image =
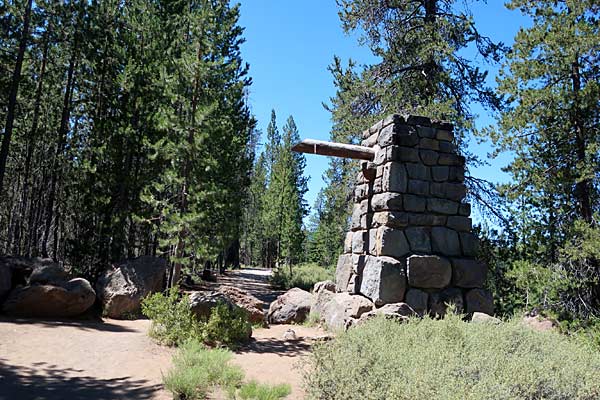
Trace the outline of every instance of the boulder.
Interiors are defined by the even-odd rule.
[[[229,300],[239,307],[247,311],[250,323],[259,324],[263,324],[265,321],[265,315],[263,309],[263,302],[251,295],[237,288],[229,286],[224,286],[219,289],[219,292],[231,299]]]
[[[404,321],[413,316],[417,315],[415,311],[406,303],[401,302],[399,303],[395,303],[387,304],[382,307],[365,313],[361,315],[359,319],[349,321],[347,325],[348,329],[350,327],[359,325],[378,316],[382,315],[389,319],[393,319],[399,321]]]
[[[362,279],[360,285],[360,293],[372,300],[377,306],[385,304],[398,302],[404,299],[406,288],[406,275],[403,263],[393,258],[384,256],[378,257],[368,256],[362,275]]]
[[[321,281],[314,284],[312,292],[313,294],[317,294],[323,291],[335,292],[336,290],[336,283],[330,280],[325,280],[327,281]]]
[[[483,323],[500,324],[503,322],[499,319],[484,313],[478,312],[474,312],[471,319],[471,322],[476,323]]]
[[[152,293],[162,290],[167,267],[165,259],[148,256],[142,256],[137,258],[124,261],[114,266],[102,274],[98,280],[96,287],[97,295],[103,306],[103,314],[112,318],[122,318],[125,314],[139,311],[142,298]]]
[[[324,315],[325,309],[327,305],[331,300],[336,292],[326,291],[328,290],[322,290],[322,291],[314,293],[311,305],[310,313],[320,318]]]
[[[85,312],[94,304],[96,295],[89,282],[82,278],[77,278],[59,285],[34,285],[22,287],[13,290],[3,305],[3,311],[8,315],[28,317],[50,317],[55,318],[76,316]]]
[[[450,262],[448,259],[434,255],[413,255],[408,258],[407,267],[408,282],[411,286],[419,288],[441,288],[445,287],[450,283],[452,275],[452,270]]]
[[[36,268],[51,265],[57,265],[52,259],[36,257],[31,258],[15,256],[2,256],[0,259],[0,269],[7,269],[11,271],[12,275],[12,287],[16,287],[18,285],[27,285],[31,274]]]
[[[56,263],[36,265],[29,278],[29,284],[32,285],[36,284],[47,285],[59,285],[64,282],[68,281],[68,275],[67,271]]]
[[[279,324],[300,323],[305,321],[311,309],[311,305],[313,301],[313,296],[307,291],[297,288],[293,288],[288,291],[279,297],[270,305],[267,317],[267,322],[274,324]]]
[[[523,325],[536,331],[541,332],[551,331],[556,329],[556,324],[551,320],[547,318],[542,317],[533,315],[525,315],[522,321]]]
[[[352,324],[352,320],[360,318],[365,313],[373,310],[374,304],[365,297],[358,295],[351,295],[347,293],[337,293],[332,296],[330,300],[325,306],[321,317],[329,328],[336,330],[347,329],[348,326]]]
[[[351,254],[343,254],[339,256],[336,269],[336,289],[339,291],[346,291],[349,283],[353,268],[353,262]]]
[[[230,308],[236,307],[235,303],[224,293],[214,291],[212,292],[192,292],[189,294],[190,308],[199,320],[208,320],[211,314],[213,308],[220,304],[224,304]]]

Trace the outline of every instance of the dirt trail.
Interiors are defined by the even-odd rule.
[[[153,343],[146,333],[151,323],[147,320],[59,321],[0,318],[0,400],[78,400],[141,399],[164,400],[172,398],[162,387],[161,380],[162,374],[168,370],[173,350]],[[319,329],[296,326],[281,325],[255,330],[253,342],[236,352],[234,362],[244,368],[247,379],[255,379],[264,383],[291,383],[293,393],[287,399],[300,399],[304,396],[301,387],[301,372],[297,367],[299,360],[308,353],[312,337],[323,334]],[[255,270],[241,270],[224,277],[219,283],[239,287],[253,294],[263,301],[270,301],[277,295],[268,286],[264,272]],[[294,330],[300,340],[288,343],[282,339],[283,333],[290,328]],[[217,285],[213,283],[205,288],[210,289]]]

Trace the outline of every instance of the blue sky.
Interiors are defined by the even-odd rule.
[[[345,35],[340,25],[335,0],[306,0],[300,1],[278,0],[241,0],[241,26],[245,27],[244,35],[246,42],[242,48],[242,56],[250,65],[250,74],[253,80],[250,90],[250,104],[260,129],[265,133],[270,117],[271,110],[275,108],[280,128],[289,115],[293,115],[301,137],[328,140],[331,127],[330,115],[323,107],[335,93],[332,77],[327,69],[335,54],[345,61],[351,58],[361,64],[367,64],[376,61],[367,48],[358,46],[358,35]],[[529,20],[521,16],[519,12],[507,10],[501,0],[472,3],[471,8],[480,31],[495,40],[510,44],[521,25],[529,25]],[[306,199],[311,208],[320,189],[324,184],[321,176],[328,166],[328,158],[308,154],[305,174],[311,178]],[[507,180],[507,176],[499,170],[509,161],[509,154],[489,161],[491,165],[472,171],[473,175],[495,182]],[[482,110],[473,108],[479,115],[477,126],[484,126],[494,123],[493,119]],[[483,158],[491,151],[489,144],[478,144],[472,141],[471,148]],[[492,83],[497,72],[498,66],[481,65],[489,70]]]

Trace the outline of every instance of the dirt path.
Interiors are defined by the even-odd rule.
[[[146,335],[150,322],[146,320],[123,321],[106,319],[102,321],[48,321],[25,319],[2,319],[0,321],[0,400],[76,400],[143,399],[164,400],[172,398],[162,387],[161,380],[162,374],[168,370],[173,350],[155,344]],[[281,325],[255,331],[253,341],[235,353],[234,362],[244,368],[247,379],[255,379],[264,383],[291,383],[292,395],[288,399],[301,399],[303,394],[301,387],[301,372],[298,368],[299,361],[307,354],[313,337],[323,334],[319,329],[296,326]],[[264,272],[257,270],[244,270],[229,274],[219,283],[239,287],[264,301],[271,301],[277,294],[270,290]],[[299,341],[286,342],[282,337],[288,328],[294,329]],[[216,285],[210,284],[208,290]]]

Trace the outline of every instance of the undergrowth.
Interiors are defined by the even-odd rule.
[[[317,282],[334,279],[334,270],[330,268],[326,268],[313,263],[304,263],[292,267],[292,272],[286,267],[279,268],[273,275],[271,278],[271,284],[275,287],[281,289],[288,289],[296,287],[305,290],[310,291]]]

